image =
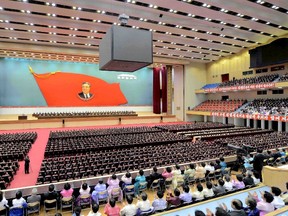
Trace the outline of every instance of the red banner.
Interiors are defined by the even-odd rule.
[[[128,102],[121,90],[119,83],[108,83],[105,81],[96,77],[80,74],[71,73],[67,72],[54,72],[42,74],[36,74],[32,71],[31,71],[46,101],[48,106],[115,106],[125,104]]]
[[[272,88],[275,87],[275,83],[262,83],[258,84],[255,84],[239,86],[232,86],[226,87],[214,88],[204,89],[204,92],[210,93],[211,92],[235,91],[251,90],[258,89]]]
[[[266,115],[256,114],[249,114],[233,113],[215,112],[211,112],[211,116],[223,117],[238,118],[242,118],[258,120],[262,120],[277,121],[288,122],[288,116],[285,117],[285,116]]]

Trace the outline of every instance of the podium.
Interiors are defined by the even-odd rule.
[[[27,120],[27,115],[19,115],[18,118],[18,120]]]

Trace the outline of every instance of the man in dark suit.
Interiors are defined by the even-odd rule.
[[[86,100],[87,100],[91,99],[94,95],[90,93],[90,88],[91,86],[89,82],[83,82],[82,85],[82,92],[78,93],[78,95],[81,99]]]
[[[30,161],[29,156],[26,156],[24,162],[25,160],[24,166],[25,174],[29,174],[29,169]]]
[[[260,180],[262,183],[262,176],[263,162],[265,158],[266,158],[262,152],[263,152],[262,149],[257,149],[257,154],[254,156],[253,161],[253,166],[254,170],[258,172],[260,175]]]

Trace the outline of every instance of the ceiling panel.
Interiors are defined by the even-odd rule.
[[[129,0],[99,0],[95,1],[87,0],[51,0],[47,1],[39,0],[0,0],[0,42],[27,43],[37,46],[46,45],[89,50],[94,49],[98,51],[100,41],[111,26],[121,24],[117,17],[123,13],[130,16],[126,28],[137,28],[153,32],[153,52],[155,57],[159,57],[183,60],[193,62],[200,62],[207,63],[242,51],[262,44],[288,34],[288,15],[287,11],[288,1],[272,0],[263,1],[257,0],[167,0],[143,0],[139,1]]]

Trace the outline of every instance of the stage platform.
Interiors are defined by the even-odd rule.
[[[137,112],[138,116],[104,117],[94,117],[72,118],[67,118],[45,119],[38,119],[32,116],[32,114],[22,115],[12,114],[14,115],[0,115],[0,130],[28,129],[43,128],[63,128],[74,127],[97,126],[119,125],[134,124],[144,124],[151,123],[153,124],[169,122],[176,122],[178,121],[175,115],[171,115],[161,114],[161,115],[150,113],[138,113]]]

